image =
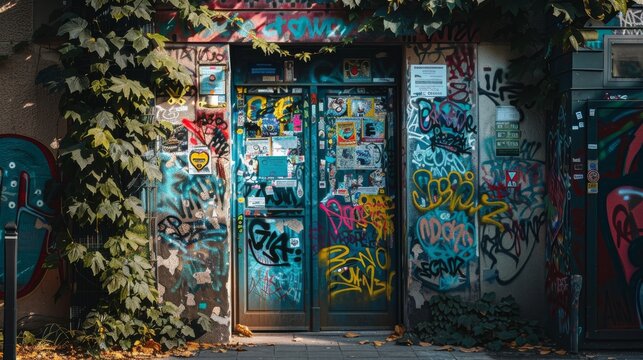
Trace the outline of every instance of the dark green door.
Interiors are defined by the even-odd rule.
[[[318,100],[318,120],[315,125],[317,166],[316,203],[319,232],[317,242],[318,286],[321,329],[379,328],[392,326],[397,321],[399,276],[396,250],[401,239],[397,237],[396,204],[397,171],[393,161],[396,157],[395,110],[394,88],[380,87],[355,88],[320,88]]]
[[[236,144],[237,178],[236,200],[237,210],[237,246],[238,322],[249,326],[253,329],[269,329],[308,330],[310,321],[310,239],[305,230],[309,225],[309,213],[310,201],[307,176],[309,166],[307,146],[309,114],[308,93],[302,88],[273,88],[249,87],[239,89],[236,106],[238,113]]]
[[[389,328],[397,322],[399,284],[398,255],[397,188],[395,114],[395,93],[392,87],[373,86],[369,87],[275,86],[237,87],[236,108],[236,164],[237,258],[237,322],[258,330],[295,330]]]

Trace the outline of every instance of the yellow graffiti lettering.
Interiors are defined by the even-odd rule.
[[[493,219],[493,217],[509,210],[509,206],[505,202],[499,201],[489,201],[489,197],[486,193],[481,196],[481,203],[486,207],[496,207],[495,209],[486,214],[481,217],[481,222],[487,224],[492,224],[498,227],[500,231],[506,230],[503,224]]]
[[[255,96],[251,98],[247,101],[247,103],[246,116],[248,120],[257,120],[254,117],[255,113],[259,111],[260,110],[265,109],[267,105],[267,101],[266,97],[262,96]]]
[[[374,250],[370,248],[365,248],[354,256],[350,256],[350,250],[348,246],[344,245],[334,245],[324,249],[320,252],[319,260],[322,264],[327,263],[328,267],[326,274],[331,297],[341,294],[351,292],[364,293],[372,298],[384,294],[386,295],[387,300],[391,300],[395,271],[390,271],[391,263],[391,259],[387,250],[382,247],[378,247]]]
[[[288,115],[292,112],[292,108],[294,100],[292,96],[289,96],[282,98],[275,102],[274,107],[274,115],[277,119],[281,121]],[[288,118],[285,120],[289,120],[289,116]]]
[[[471,215],[478,213],[482,208],[490,210],[480,217],[482,223],[496,225],[501,231],[505,231],[502,223],[494,219],[494,217],[509,210],[509,206],[504,201],[490,201],[488,194],[483,194],[480,199],[480,205],[476,205],[474,201],[475,197],[474,175],[472,171],[465,172],[463,177],[459,172],[452,171],[445,177],[434,178],[431,171],[424,169],[419,169],[413,175],[413,181],[415,188],[411,193],[412,201],[416,209],[422,212],[426,212],[444,206],[450,211],[464,211]],[[428,231],[428,226],[420,228],[423,233]]]
[[[376,242],[383,238],[392,236],[394,232],[394,227],[392,210],[395,208],[392,198],[386,195],[361,195],[358,200],[358,204],[361,205],[364,215],[370,225],[376,230],[377,234]]]
[[[446,205],[450,211],[467,211],[470,215],[474,214],[482,207],[474,204],[475,187],[473,183],[474,175],[472,171],[468,171],[463,175],[454,171],[450,172],[446,177],[433,178],[431,171],[424,169],[420,169],[415,172],[413,176],[413,181],[417,190],[412,191],[412,200],[415,207],[419,210],[424,212],[432,210],[441,206]]]

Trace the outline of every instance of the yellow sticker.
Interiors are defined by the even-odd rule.
[[[331,139],[328,140],[329,145],[332,145],[333,144],[333,140]]]
[[[238,200],[239,203],[243,203],[245,202],[245,198],[243,197],[239,197]]]
[[[242,133],[243,135],[243,129],[239,128],[238,130],[237,128],[237,134],[241,135]]]

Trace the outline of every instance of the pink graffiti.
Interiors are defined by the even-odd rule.
[[[330,199],[326,204],[320,203],[320,208],[326,214],[335,234],[338,234],[343,225],[349,230],[353,230],[356,228],[366,228],[368,224],[365,212],[361,205],[354,206],[350,204],[344,205],[340,204],[338,200],[334,199]]]

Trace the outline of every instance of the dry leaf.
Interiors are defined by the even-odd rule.
[[[387,343],[388,342],[390,342],[398,340],[401,337],[394,334],[391,335],[386,338]]]
[[[373,343],[375,347],[379,347],[385,344],[385,342],[381,341],[373,341]]]
[[[361,336],[357,333],[352,332],[348,332],[344,334],[344,337],[349,338],[355,338]]]
[[[519,352],[526,352],[530,350],[530,349],[523,347],[521,347],[517,349]]]
[[[402,325],[395,325],[394,330],[395,335],[402,336],[404,335],[405,331],[405,327]]]
[[[221,348],[216,352],[221,353],[226,353],[227,351],[227,349]]]
[[[432,345],[431,343],[427,342],[420,341],[419,345],[422,347],[428,347]]]
[[[477,347],[467,348],[459,347],[458,350],[464,353],[471,353],[480,352],[481,350],[481,348]]]
[[[557,351],[554,352],[558,355],[561,355],[562,356],[567,354],[566,350],[559,350]]]
[[[547,355],[551,353],[551,350],[542,350],[538,353],[541,355]]]
[[[443,346],[442,346],[436,349],[438,351],[449,351],[449,352],[453,350],[453,347],[449,345],[445,345]]]
[[[144,344],[143,345],[144,348],[150,349],[154,352],[160,352],[161,350],[161,345],[157,342],[151,339]]]
[[[246,326],[241,324],[237,324],[235,327],[235,331],[237,332],[241,335],[247,337],[252,337],[253,335],[252,331]]]
[[[360,345],[364,345],[369,343],[369,341],[367,340],[362,340],[358,342]]]

